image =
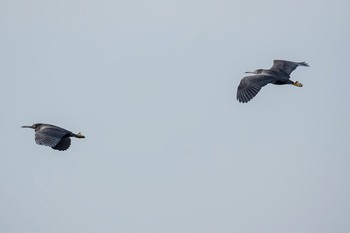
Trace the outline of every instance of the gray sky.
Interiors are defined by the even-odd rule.
[[[0,138],[2,151],[0,157],[0,232],[7,233],[147,232],[152,233],[213,233],[269,233],[350,232],[350,143],[349,77],[344,75],[348,72],[350,57],[350,1],[333,0],[326,3],[305,0],[287,1],[274,0],[260,1],[204,0],[148,1],[0,0],[0,89],[0,99],[2,127]],[[271,67],[273,59],[309,62],[310,68],[301,67],[292,72],[292,80],[303,82],[304,88],[268,85],[249,104],[240,104],[235,99],[237,86],[245,71]],[[85,140],[73,139],[71,148],[64,153],[34,144],[34,131],[19,127],[38,122],[50,123],[87,135]]]

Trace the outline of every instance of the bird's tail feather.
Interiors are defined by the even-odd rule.
[[[84,138],[86,137],[82,134],[81,133],[80,131],[79,133],[74,136],[77,138]]]

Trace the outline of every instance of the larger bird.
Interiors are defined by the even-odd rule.
[[[256,96],[262,87],[270,83],[277,85],[281,85],[288,84],[300,87],[304,86],[300,82],[296,81],[295,82],[290,80],[290,74],[299,66],[310,66],[305,62],[296,62],[281,60],[274,60],[273,65],[269,70],[263,69],[258,69],[252,72],[245,72],[248,73],[252,73],[256,75],[247,76],[242,79],[238,87],[237,94],[237,100],[240,102],[247,103]]]
[[[76,134],[72,133],[72,132],[54,125],[40,123],[36,123],[31,126],[22,126],[22,128],[31,128],[35,130],[35,140],[37,144],[51,147],[52,149],[62,151],[66,150],[70,147],[71,143],[71,141],[70,137],[82,138],[86,137],[80,133]]]

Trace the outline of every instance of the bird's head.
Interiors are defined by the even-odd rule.
[[[40,127],[44,124],[40,123],[36,123],[36,124],[31,125],[33,126],[22,126],[22,128],[30,128],[35,130],[36,131],[40,129]]]
[[[260,74],[263,72],[263,69],[258,69],[254,71],[248,71],[244,73]]]

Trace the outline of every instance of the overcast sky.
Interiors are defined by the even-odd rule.
[[[320,1],[311,0],[281,1],[194,0],[150,1],[68,0],[53,1],[39,0],[0,0],[0,105],[1,109],[0,158],[0,233],[116,233],[233,233],[311,233],[350,233],[350,106],[350,78],[348,74],[350,58],[350,2],[346,0]],[[242,104],[235,99],[237,87],[245,72],[261,68],[270,68],[274,59],[309,62],[310,67],[300,67],[292,73],[291,80],[303,83],[303,87],[267,85],[250,103]],[[82,140],[73,138],[71,148],[63,153],[35,144],[33,130],[19,127],[39,122],[55,124],[74,132],[81,131],[87,138]]]

